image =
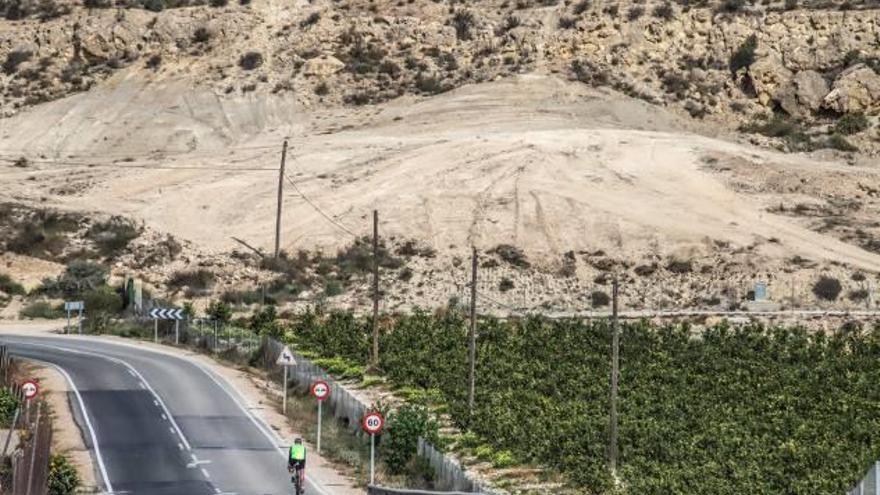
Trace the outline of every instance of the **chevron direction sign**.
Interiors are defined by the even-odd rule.
[[[149,311],[149,316],[154,319],[175,320],[180,320],[184,319],[184,312],[182,309],[154,308]]]

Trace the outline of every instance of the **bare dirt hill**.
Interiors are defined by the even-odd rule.
[[[590,307],[592,292],[604,291],[609,271],[622,272],[630,307],[738,305],[754,281],[767,280],[790,305],[812,303],[811,283],[822,273],[833,274],[850,290],[862,289],[866,281],[847,281],[857,270],[880,271],[876,224],[869,219],[877,206],[880,177],[875,169],[764,150],[726,138],[715,129],[620,94],[546,76],[527,76],[470,86],[430,98],[405,97],[386,104],[350,110],[306,110],[279,96],[257,94],[222,98],[172,81],[153,83],[121,75],[90,92],[42,105],[0,123],[0,149],[27,151],[28,167],[3,167],[0,198],[77,210],[126,215],[215,252],[236,248],[235,237],[269,250],[272,242],[280,144],[286,135],[290,140],[282,245],[288,251],[321,249],[331,252],[370,232],[370,211],[380,210],[383,236],[416,240],[436,250],[436,258],[414,261],[415,278],[396,290],[388,305],[437,305],[463,293],[471,244],[486,253],[503,244],[522,249],[530,269],[503,261],[489,264],[482,284],[499,305],[567,309]],[[356,288],[342,298],[355,305],[364,292]],[[844,293],[836,304],[864,304],[863,297],[846,302]]]

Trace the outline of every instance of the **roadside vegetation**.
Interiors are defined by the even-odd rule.
[[[880,332],[846,328],[829,335],[797,329],[715,326],[694,339],[688,326],[653,327],[645,323],[623,326],[621,369],[620,475],[630,490],[640,493],[716,492],[718,487],[726,487],[724,493],[832,493],[846,491],[880,454],[880,432],[875,431],[872,408],[863,406],[880,399],[869,378],[880,371],[875,357],[880,349]],[[428,403],[435,412],[448,414],[466,434],[437,443],[498,467],[536,463],[548,464],[565,473],[573,484],[590,493],[606,493],[613,485],[605,464],[607,425],[609,331],[605,322],[551,321],[537,317],[513,321],[481,320],[479,329],[476,406],[473,417],[468,416],[466,389],[466,320],[456,312],[399,316],[386,324],[381,343],[381,368],[391,384]],[[338,313],[318,314],[309,312],[296,319],[285,337],[329,362],[355,367],[367,361],[369,350],[369,321]]]

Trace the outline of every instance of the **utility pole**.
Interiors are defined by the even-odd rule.
[[[379,264],[378,241],[378,211],[374,209],[373,214],[373,294],[373,309],[372,332],[372,354],[371,363],[373,370],[378,369],[379,365],[379,328],[378,324],[379,308]]]
[[[283,198],[283,188],[285,169],[286,157],[288,145],[288,141],[286,139],[283,144],[281,162],[279,174],[279,179],[277,205],[276,225],[275,234],[275,242],[274,257],[277,259],[279,255],[280,247],[280,240],[281,218]]]
[[[471,290],[470,313],[469,344],[468,343],[469,365],[468,400],[468,406],[469,416],[473,417],[475,397],[475,370],[476,348],[476,327],[477,267],[478,259],[476,247],[472,247],[472,271]]]
[[[619,361],[619,337],[618,314],[618,280],[616,275],[614,276],[612,290],[612,351],[610,413],[609,440],[608,454],[609,468],[613,475],[616,471],[618,452],[618,413],[617,409],[618,397]]]

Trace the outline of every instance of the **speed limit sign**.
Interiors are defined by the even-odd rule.
[[[36,397],[39,391],[39,387],[36,381],[32,380],[28,380],[22,384],[22,390],[24,394],[25,399],[30,400]]]
[[[320,401],[324,400],[329,397],[330,391],[330,387],[327,382],[323,381],[316,381],[311,388],[311,393],[316,399]]]
[[[371,435],[376,435],[380,433],[384,425],[384,419],[382,415],[378,412],[373,411],[369,413],[364,416],[362,425],[364,430]]]

